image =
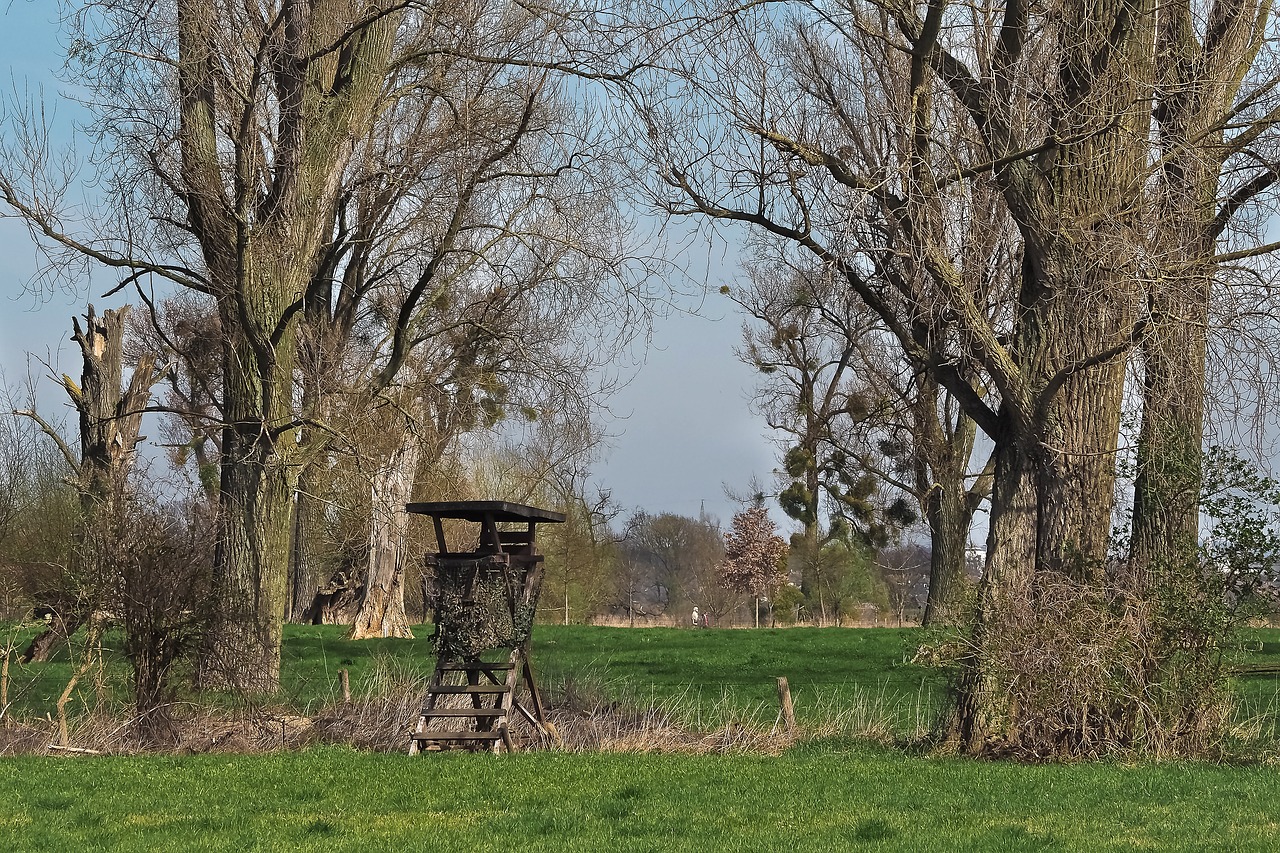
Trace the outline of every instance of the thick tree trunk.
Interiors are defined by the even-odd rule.
[[[1214,276],[1215,230],[1223,152],[1220,113],[1234,98],[1239,79],[1234,73],[1239,53],[1246,51],[1250,36],[1247,17],[1222,32],[1213,53],[1197,55],[1200,46],[1186,33],[1175,9],[1160,22],[1159,46],[1172,60],[1159,70],[1164,81],[1156,105],[1163,164],[1153,195],[1156,214],[1151,241],[1156,266],[1148,286],[1149,327],[1143,341],[1143,419],[1138,443],[1131,553],[1136,579],[1141,583],[1154,563],[1170,566],[1186,562],[1197,546],[1210,292]]]
[[[216,620],[202,671],[204,685],[256,692],[271,692],[278,688],[282,631],[286,596],[291,526],[290,504],[294,487],[287,469],[276,458],[224,457],[220,509],[219,541],[215,561]]]
[[[1194,554],[1198,537],[1202,457],[1206,348],[1205,321],[1208,311],[1208,277],[1182,278],[1151,294],[1152,322],[1143,346],[1144,366],[1143,415],[1137,451],[1137,477],[1135,482],[1131,560],[1143,572],[1153,564],[1178,565]]]
[[[318,565],[312,555],[312,538],[322,511],[322,502],[316,497],[319,493],[319,465],[309,464],[301,473],[293,505],[293,521],[289,577],[290,601],[288,621],[301,624],[319,624],[321,578]]]
[[[965,753],[1039,753],[1045,747],[1045,694],[1026,688],[1059,675],[1028,664],[1024,641],[1034,637],[1061,601],[1039,597],[1041,583],[1074,585],[1081,590],[1097,589],[1106,574],[1105,564],[1110,538],[1125,358],[1134,323],[1134,285],[1066,247],[1044,256],[1030,255],[1024,263],[1023,302],[1037,309],[1021,322],[1016,346],[1031,393],[1021,406],[1002,404],[995,442],[997,452],[988,541],[988,557],[971,644],[972,654],[964,664],[952,734]],[[1092,719],[1096,708],[1082,709],[1083,718]],[[1066,642],[1087,642],[1083,636]],[[1103,243],[1109,234],[1095,235]]]
[[[223,432],[219,511],[219,539],[215,556],[214,592],[216,597],[215,621],[201,669],[201,680],[207,686],[268,693],[278,688],[282,628],[288,595],[288,575],[293,524],[292,506],[298,472],[289,464],[295,445],[291,403],[294,336],[288,325],[274,347],[264,348],[261,329],[271,327],[304,276],[299,272],[294,275],[255,276],[255,283],[242,288],[256,295],[250,306],[255,313],[247,327],[237,312],[242,306],[230,301],[222,306],[225,356],[224,406],[229,424]]]
[[[1091,287],[1082,288],[1062,273],[1048,276],[1050,303],[1066,296],[1072,304],[1049,314],[1039,334],[1019,334],[1019,355],[1048,356],[1037,376],[1053,392],[1057,376],[1067,377],[1052,399],[1037,387],[1039,419],[1001,446],[1003,470],[993,514],[988,577],[972,655],[965,665],[954,734],[965,751],[1080,756],[1124,747],[1183,753],[1202,749],[1223,723],[1220,706],[1221,634],[1198,567],[1189,562],[1197,541],[1203,431],[1206,338],[1217,235],[1237,210],[1273,181],[1270,175],[1237,186],[1224,205],[1218,188],[1224,159],[1233,151],[1225,134],[1245,71],[1262,45],[1271,6],[1248,3],[1214,7],[1212,35],[1197,35],[1192,8],[1183,3],[1126,7],[1105,1],[1068,7],[1066,31],[1082,35],[1062,56],[1062,91],[1080,96],[1062,118],[1091,115],[1098,132],[1087,141],[1055,151],[1055,214],[1088,225],[1045,253],[1047,264]],[[1143,405],[1129,571],[1104,572],[1102,556],[1113,478],[1114,422],[1123,376],[1103,358],[1125,322],[1106,329],[1107,314],[1121,318],[1133,282],[1144,282]],[[1097,63],[1089,31],[1110,20],[1123,25],[1105,68]],[[1131,232],[1140,260],[1125,245],[1125,222],[1143,200],[1154,213]],[[1143,153],[1151,133],[1149,112],[1159,124],[1159,157]],[[1156,183],[1145,171],[1143,158],[1159,163]],[[1060,355],[1036,348],[1036,338],[1054,342]],[[1122,134],[1102,127],[1103,116],[1114,116]],[[1083,249],[1073,263],[1064,263],[1071,243]],[[1062,373],[1072,352],[1083,368]],[[1145,200],[1132,195],[1140,183],[1151,192]],[[1092,521],[1086,517],[1089,498],[1098,501]],[[1132,104],[1133,124],[1122,114]]]
[[[955,707],[947,735],[965,754],[983,754],[990,743],[1001,744],[1017,737],[1017,708],[1011,706],[1003,688],[1008,675],[1000,654],[1010,618],[1026,612],[1025,595],[1033,575],[1037,556],[1037,522],[1039,498],[1037,480],[1030,455],[1024,446],[1012,445],[998,450],[987,545],[987,560],[979,605],[970,640],[971,653],[962,660]]]
[[[1042,754],[1049,748],[1075,755],[1076,744],[1046,745],[1045,708],[1035,704],[1046,695],[1037,691],[1042,680],[1058,676],[1028,663],[1026,641],[1037,633],[1062,600],[1040,596],[1040,585],[1067,586],[1083,591],[1098,590],[1106,574],[1123,374],[1123,358],[1095,364],[1063,376],[1064,355],[1046,375],[1062,380],[1052,397],[1042,392],[1041,418],[1029,430],[1012,424],[1007,409],[1000,414],[1008,432],[996,437],[997,455],[988,540],[988,560],[971,641],[972,654],[963,662],[954,719],[949,734],[962,750],[971,754]],[[1084,319],[1062,306],[1041,331],[1048,340],[1065,339],[1063,354],[1103,352],[1118,333],[1116,320],[1101,313]],[[1100,709],[1089,707],[1079,709],[1081,718],[1093,719]],[[1083,635],[1066,641],[1085,643]],[[1083,731],[1078,736],[1086,742],[1090,733]],[[1077,733],[1063,732],[1068,741]]]
[[[179,0],[176,6],[182,193],[191,230],[199,240],[217,301],[224,334],[223,388],[225,419],[220,486],[219,540],[215,568],[217,620],[207,648],[201,677],[208,683],[264,692],[278,687],[281,628],[286,608],[293,497],[300,465],[294,393],[298,312],[330,231],[341,175],[374,116],[387,79],[390,55],[403,9],[362,22],[366,12],[346,2],[284,3],[273,26],[270,72],[261,78],[279,99],[250,119],[237,110],[229,121],[219,112],[224,81],[215,59],[233,21],[196,0]],[[278,128],[268,156],[272,164],[258,173],[246,163],[262,163],[261,125]]]
[[[411,498],[421,445],[412,431],[406,429],[399,444],[372,478],[372,493],[368,571],[363,600],[351,631],[351,639],[364,639],[372,637],[413,637],[404,607],[404,577],[405,573],[408,519],[406,505]]]
[[[958,609],[965,579],[965,564],[972,514],[968,509],[967,495],[962,478],[959,482],[950,481],[931,491],[925,500],[925,517],[929,528],[931,549],[929,587],[923,619],[924,625],[954,624],[960,615]]]

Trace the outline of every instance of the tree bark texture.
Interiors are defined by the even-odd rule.
[[[1084,586],[1101,583],[1109,540],[1126,353],[1137,335],[1137,275],[1132,253],[1124,250],[1140,232],[1134,221],[1145,171],[1147,114],[1143,104],[1152,80],[1151,36],[1155,4],[1100,1],[1065,6],[1063,27],[1070,39],[1059,45],[1056,80],[1047,117],[1061,143],[1046,157],[1020,161],[1000,174],[1004,193],[1024,241],[1017,323],[1008,368],[999,363],[993,377],[1003,397],[996,436],[997,459],[988,542],[988,562],[972,641],[974,650],[960,685],[954,733],[966,753],[1016,752],[1043,736],[1037,722],[1046,709],[1023,706],[1009,679],[1036,678],[1035,672],[1021,672],[1007,659],[1011,641],[1038,619],[1037,578],[1062,576]]]
[[[318,464],[312,463],[305,466],[300,475],[293,506],[293,521],[289,575],[290,598],[288,620],[300,624],[318,624],[321,603],[318,598],[321,584],[320,571],[313,554],[312,539],[323,517],[324,504],[317,496],[320,492]]]
[[[954,624],[960,616],[960,605],[966,577],[965,570],[972,514],[962,482],[942,485],[924,496],[925,518],[929,528],[931,555],[928,593],[922,622],[928,626]]]
[[[199,238],[224,332],[224,428],[220,485],[219,539],[215,570],[218,617],[202,669],[207,683],[268,692],[278,685],[281,626],[286,611],[293,503],[300,467],[293,396],[297,330],[306,290],[328,232],[341,179],[358,140],[372,120],[387,72],[391,46],[402,11],[366,20],[365,10],[343,0],[288,1],[281,3],[277,35],[260,34],[265,43],[254,83],[240,81],[246,92],[258,85],[269,86],[274,107],[260,115],[261,104],[236,103],[235,86],[223,87],[222,49],[232,23],[216,5],[184,0],[177,3],[177,69],[181,125],[181,172],[192,232]],[[270,163],[264,161],[258,125],[274,127]]]
[[[408,514],[405,506],[411,499],[421,446],[414,432],[405,428],[400,442],[374,474],[371,485],[372,494],[367,578],[363,599],[350,634],[353,640],[373,637],[413,637],[404,605],[404,586],[407,555]]]
[[[1257,55],[1270,13],[1270,3],[1246,2],[1216,8],[1212,37],[1198,37],[1191,4],[1185,0],[1161,5],[1158,20],[1156,50],[1161,59],[1154,108],[1161,165],[1152,193],[1154,232],[1151,238],[1151,267],[1147,276],[1149,328],[1143,342],[1143,418],[1139,440],[1130,562],[1141,577],[1152,564],[1173,566],[1188,559],[1197,545],[1205,396],[1207,332],[1210,324],[1210,293],[1218,273],[1214,259],[1218,237],[1234,215],[1276,179],[1275,172],[1239,186],[1219,209],[1220,182],[1226,160],[1241,142],[1247,143],[1256,131],[1251,127],[1237,134],[1231,145],[1225,144],[1225,125],[1248,68]]]

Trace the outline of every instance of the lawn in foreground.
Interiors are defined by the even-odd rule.
[[[1033,766],[913,757],[892,751],[846,745],[801,747],[780,757],[527,753],[500,757],[486,754],[370,755],[334,748],[261,756],[204,756],[173,758],[10,759],[0,763],[0,836],[7,850],[397,850],[476,851],[516,849],[554,851],[977,850],[1278,849],[1280,834],[1275,803],[1280,800],[1280,774],[1268,767],[1230,768],[1205,765],[1123,766],[1113,765]]]

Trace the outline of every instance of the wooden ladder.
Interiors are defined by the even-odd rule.
[[[477,659],[459,660],[438,660],[427,690],[420,716],[411,740],[410,753],[459,748],[514,752],[516,747],[511,733],[512,711],[516,712],[540,733],[548,735],[541,701],[527,656],[522,648],[512,649],[507,662],[490,662]],[[441,707],[442,697],[460,695],[470,697],[470,707]],[[516,699],[522,676],[529,692],[532,710]],[[430,724],[437,721],[442,724],[434,727]]]

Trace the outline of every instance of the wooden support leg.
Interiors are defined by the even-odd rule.
[[[540,727],[546,722],[545,711],[529,657],[524,654],[523,659],[523,675],[528,687],[532,709]]]

